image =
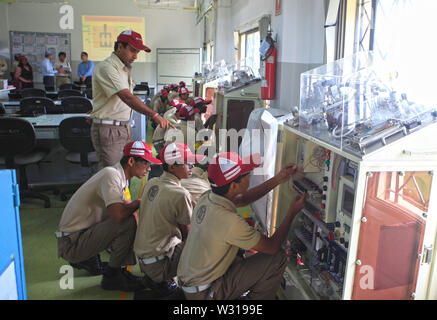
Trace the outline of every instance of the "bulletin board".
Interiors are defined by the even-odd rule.
[[[11,61],[14,61],[14,54],[21,54],[26,56],[29,64],[32,66],[34,77],[34,82],[42,83],[43,79],[41,71],[41,65],[44,58],[45,51],[51,51],[53,55],[52,65],[58,60],[58,53],[62,51],[66,53],[68,61],[71,63],[71,35],[66,33],[56,33],[32,32],[10,31],[10,37]]]
[[[201,73],[201,56],[202,48],[178,49],[157,48],[157,85],[177,84],[181,81],[186,82],[187,86],[191,86],[195,72]]]

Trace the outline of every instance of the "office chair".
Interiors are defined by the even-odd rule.
[[[36,116],[42,114],[59,114],[64,112],[60,106],[56,106],[52,100],[48,98],[42,97],[27,97],[29,98],[24,98],[20,100],[20,109],[19,113],[24,116]]]
[[[9,101],[17,101],[21,99],[22,97],[19,91],[20,90],[14,90],[9,93],[8,94]]]
[[[81,96],[83,97],[83,93],[82,95],[81,91],[72,89],[66,89],[58,92],[58,98],[61,99],[66,98],[64,97]]]
[[[97,155],[93,146],[91,139],[91,126],[87,121],[88,117],[79,116],[77,117],[71,117],[63,120],[59,126],[59,139],[62,146],[69,152],[66,156],[66,160],[70,162],[70,163],[79,164],[83,167],[90,167],[94,164],[98,163]],[[75,192],[76,189],[61,192],[61,200],[66,201],[67,199],[67,194],[71,194]],[[90,176],[92,171],[90,170]]]
[[[27,89],[22,89],[20,92],[20,94],[22,98],[31,97],[46,97],[46,92],[44,89],[32,88],[25,88]]]
[[[29,189],[25,168],[29,165],[39,163],[48,153],[44,151],[40,151],[35,148],[37,143],[33,125],[28,120],[17,118],[6,118],[0,118],[0,164],[5,165],[7,169],[18,169],[19,173],[20,198],[34,198],[43,200],[45,204],[45,208],[49,208],[51,206],[50,199],[45,195]]]
[[[87,88],[85,92],[87,98],[89,99],[93,99],[93,92],[92,88]]]
[[[73,84],[71,83],[65,83],[61,84],[58,91],[66,90],[69,89],[67,90],[72,90],[73,88]]]
[[[61,105],[64,113],[86,113],[92,110],[93,106],[91,101],[88,99],[84,97],[80,97],[76,96],[78,97],[67,97],[63,99],[62,98]]]
[[[136,84],[136,85],[133,91],[145,91],[148,93],[145,95],[149,96],[150,94],[150,89],[147,82],[145,83]]]

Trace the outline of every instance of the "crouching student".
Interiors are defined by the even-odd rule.
[[[189,234],[180,259],[177,273],[179,284],[184,292],[185,297],[190,300],[223,300],[237,299],[245,292],[249,291],[246,297],[250,299],[274,299],[280,284],[284,270],[286,266],[287,257],[281,246],[286,237],[291,223],[294,217],[304,206],[303,197],[290,205],[289,211],[280,226],[271,238],[266,237],[248,224],[242,217],[237,214],[237,207],[242,207],[262,197],[275,187],[289,179],[298,170],[295,165],[289,164],[275,176],[262,184],[249,190],[249,174],[256,166],[253,156],[242,159],[236,153],[221,153],[213,159],[209,165],[208,174],[212,189],[201,197],[193,212]],[[256,250],[258,253],[247,258],[242,258],[236,254],[240,248],[244,250]]]
[[[136,259],[132,248],[135,237],[136,228],[136,221],[133,213],[140,207],[140,199],[125,204],[125,194],[129,181],[133,177],[143,178],[150,170],[150,163],[160,164],[161,162],[153,157],[151,147],[141,141],[134,141],[125,145],[121,161],[114,166],[105,167],[83,184],[73,195],[67,204],[63,212],[56,235],[58,243],[58,255],[71,263],[73,267],[86,270],[94,275],[103,274],[101,287],[106,290],[131,291],[141,290],[145,288],[143,279],[135,276],[122,267],[136,264]],[[100,260],[99,253],[111,248],[110,258],[106,267]]]
[[[211,190],[211,186],[208,179],[208,165],[196,164],[192,170],[192,175],[188,178],[181,180],[181,184],[190,194],[192,199],[193,207],[194,208],[202,195],[206,192]]]
[[[189,192],[181,186],[180,180],[188,178],[191,174],[192,165],[197,161],[203,160],[204,156],[196,157],[185,144],[177,143],[171,143],[162,150],[159,157],[163,163],[164,172],[160,177],[149,180],[144,188],[140,210],[138,227],[134,244],[134,251],[138,258],[141,270],[149,281],[151,289],[157,291],[163,295],[172,293],[176,286],[173,279],[176,275],[177,265],[188,233],[192,211],[192,201]]]

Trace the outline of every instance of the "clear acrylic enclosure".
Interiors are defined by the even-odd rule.
[[[401,89],[396,89],[397,73],[386,68],[384,61],[375,58],[373,52],[361,52],[349,57],[335,61],[304,73],[301,76],[299,119],[299,130],[341,149],[356,155],[361,156],[376,150],[412,132],[437,119],[437,112],[434,106],[424,106],[408,100],[408,93]]]

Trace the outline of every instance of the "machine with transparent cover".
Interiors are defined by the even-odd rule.
[[[434,106],[426,106],[409,101],[407,94],[400,89],[396,89],[396,81],[397,73],[386,70],[384,61],[376,58],[372,52],[361,52],[353,56],[339,60],[301,74],[301,81],[299,120],[299,130],[307,134],[332,145],[340,149],[360,157],[378,149],[413,132],[437,119],[437,112]]]
[[[437,113],[435,107],[422,105],[408,100],[408,95],[414,96],[410,88],[400,89],[400,75],[387,71],[384,63],[375,59],[372,53],[361,53],[349,58],[342,59],[302,74],[300,109],[293,120],[280,127],[276,171],[280,170],[285,164],[294,163],[298,169],[295,175],[275,190],[273,201],[269,234],[273,234],[279,227],[296,196],[305,196],[305,206],[293,219],[285,248],[289,256],[281,292],[286,299],[296,299],[296,287],[300,295],[307,299],[437,299],[437,264],[434,260],[437,255],[435,244],[437,236],[437,145],[433,140],[437,135]],[[416,94],[415,98],[424,100],[423,96]]]

